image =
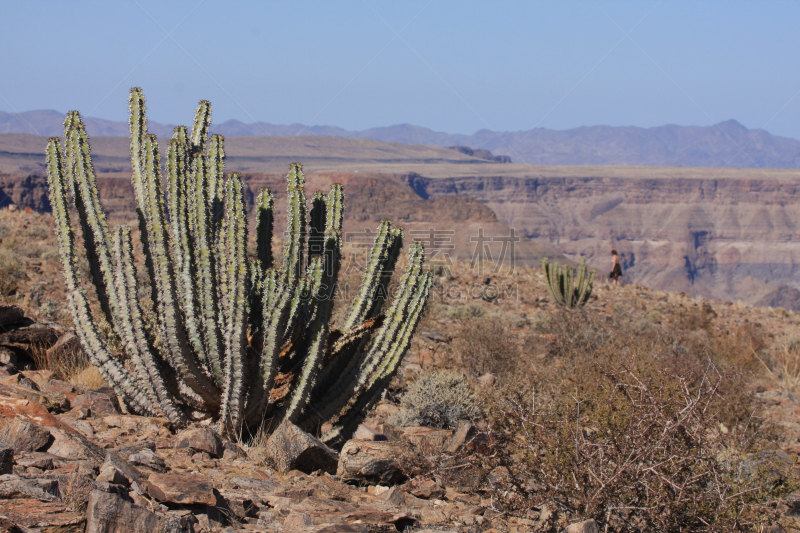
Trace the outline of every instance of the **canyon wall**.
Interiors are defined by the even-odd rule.
[[[451,258],[492,261],[502,258],[503,266],[537,266],[544,255],[564,261],[568,258],[534,240],[517,236],[512,249],[504,239],[510,238],[510,230],[487,205],[466,195],[444,196],[440,198],[421,198],[398,176],[376,173],[330,172],[306,172],[306,193],[309,200],[315,190],[328,191],[334,182],[345,186],[344,242],[357,255],[367,251],[374,238],[374,232],[384,218],[404,228],[406,244],[416,240],[422,241],[431,260],[447,266]],[[37,211],[50,211],[46,177],[40,175],[0,174],[0,207],[13,203],[22,208],[29,207]],[[129,177],[111,177],[101,174],[97,180],[101,201],[110,223],[138,226],[135,200]],[[245,183],[245,193],[248,209],[252,209],[256,193],[266,186],[272,190],[276,199],[276,231],[281,233],[286,214],[286,173],[245,173],[241,175]],[[280,241],[283,234],[277,233],[276,240]],[[359,256],[353,261],[363,261]]]
[[[319,137],[274,138],[236,137],[226,139],[227,169],[241,172],[252,193],[267,185],[275,191],[280,211],[285,193],[285,170],[290,161],[304,161],[309,191],[328,188],[332,182],[345,183],[347,198],[345,228],[351,235],[376,226],[382,218],[390,218],[406,228],[408,238],[425,240],[441,259],[445,254],[462,258],[496,260],[512,227],[521,238],[514,248],[516,264],[536,266],[541,255],[577,260],[583,256],[604,276],[610,269],[610,249],[620,250],[626,282],[713,299],[800,309],[800,170],[729,168],[620,166],[537,166],[489,162],[456,151],[429,146],[390,144],[372,140]],[[28,135],[0,135],[0,207],[11,202],[37,210],[47,210],[47,188],[43,173],[45,138]],[[91,145],[104,204],[115,221],[135,221],[127,139],[100,136]]]
[[[523,178],[502,176],[428,179],[418,175],[405,176],[406,181],[421,197],[438,198],[450,195],[467,195],[484,203],[494,211],[500,220],[530,238],[549,245],[574,259],[584,257],[603,274],[610,270],[610,249],[615,248],[620,252],[627,282],[721,300],[738,300],[765,305],[778,304],[796,308],[800,302],[794,295],[800,280],[800,179],[759,177],[757,170],[753,178],[697,178],[663,177],[656,178],[576,177]]]

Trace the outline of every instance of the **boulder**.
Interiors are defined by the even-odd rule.
[[[451,438],[453,434],[453,430],[442,429],[423,426],[415,426],[403,428],[403,438],[409,441],[418,447],[425,449],[433,449],[438,450],[442,449]]]
[[[241,448],[235,444],[228,441],[224,442],[224,448],[223,459],[228,460],[245,459],[249,458],[248,457],[247,453]]]
[[[382,434],[377,430],[371,427],[364,424],[360,424],[354,434],[353,439],[359,440],[382,441],[388,440],[387,436]]]
[[[448,453],[454,454],[477,433],[475,426],[469,420],[460,420],[455,429],[452,436],[446,444],[445,451]]]
[[[214,431],[208,428],[189,428],[177,434],[174,446],[175,449],[188,448],[198,452],[206,452],[213,457],[218,458],[223,456],[225,448],[221,439]]]
[[[120,471],[111,466],[102,465],[95,481],[97,483],[105,483],[111,485],[127,486],[130,484]]]
[[[42,470],[51,470],[59,466],[64,466],[64,460],[45,452],[31,452],[19,457],[15,457],[14,461],[18,467],[25,468],[36,468]]]
[[[339,457],[335,452],[320,441],[289,422],[283,422],[270,437],[267,443],[267,453],[277,470],[282,473],[297,470],[307,474],[320,470],[330,473],[336,472]]]
[[[78,358],[84,357],[79,341],[74,333],[69,332],[60,336],[56,342],[51,347],[46,350],[47,359],[51,362],[62,360],[74,360]]]
[[[13,448],[1,442],[0,443],[0,475],[10,474],[13,472],[14,456],[14,452]]]
[[[177,504],[202,504],[212,506],[216,505],[217,499],[210,479],[205,476],[197,474],[185,474],[169,473],[163,474],[153,473],[147,480],[147,489],[150,496],[159,501]]]
[[[40,501],[47,502],[56,502],[60,501],[58,494],[58,481],[54,479],[24,479],[18,476],[10,474],[0,475],[0,499],[25,498],[33,498]]]
[[[196,522],[191,515],[175,516],[157,514],[136,505],[126,495],[113,492],[107,492],[100,490],[93,490],[90,495],[87,509],[85,533],[118,533],[158,531],[174,533],[191,533],[193,529],[192,524]]]
[[[149,448],[144,448],[134,453],[133,453],[128,456],[128,461],[133,465],[144,467],[157,472],[164,472],[167,470],[165,461]]]
[[[407,462],[413,462],[421,460],[415,446],[407,441],[367,441],[351,440],[346,442],[340,454],[337,472],[337,476],[344,482],[390,485],[402,480],[406,477],[402,465]]]
[[[142,477],[142,473],[132,465],[113,452],[109,452],[100,468],[100,476],[104,477],[103,481],[120,484],[128,486],[132,482],[136,481]],[[107,480],[108,477],[116,481]]]
[[[28,420],[17,418],[13,418],[0,432],[0,440],[14,449],[15,453],[19,454],[27,452],[39,451],[48,445],[52,439],[50,432],[46,429]]]
[[[481,386],[488,387],[494,386],[497,381],[497,376],[492,373],[488,373],[478,377],[478,381]]]
[[[90,408],[91,416],[95,418],[102,418],[111,415],[119,414],[120,410],[117,398],[113,392],[109,393],[100,391],[87,391],[84,406]]]
[[[24,319],[24,311],[20,307],[16,305],[0,304],[0,326],[7,326],[19,323]]]
[[[434,499],[441,499],[445,494],[445,490],[434,481],[429,479],[423,479],[412,484],[410,492],[412,495],[418,498],[427,500]]]
[[[49,326],[45,324],[34,323],[27,326],[20,327],[4,333],[0,334],[0,343],[5,344],[25,344],[30,346],[34,346],[47,348],[55,344],[59,338],[57,333]]]
[[[44,533],[84,533],[86,521],[83,516],[68,510],[65,505],[57,502],[41,502],[35,499],[9,499],[0,501],[0,514],[18,527],[15,531],[40,531]],[[10,532],[15,530],[9,528]]]
[[[68,430],[64,428],[50,428],[50,433],[53,437],[53,442],[47,450],[51,454],[65,459],[76,460],[84,460],[99,466],[105,458],[105,453],[95,444],[83,435],[72,430]]]
[[[600,529],[598,525],[595,520],[592,519],[572,524],[566,527],[565,533],[600,533]]]
[[[272,492],[283,487],[281,484],[271,480],[248,477],[234,477],[229,480],[230,486],[235,489],[261,491],[268,492]]]

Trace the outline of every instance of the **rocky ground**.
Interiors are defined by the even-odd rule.
[[[364,425],[339,454],[292,425],[281,426],[262,446],[241,446],[222,439],[210,428],[195,427],[175,433],[165,420],[123,414],[113,392],[105,387],[88,391],[56,378],[50,370],[17,370],[30,364],[9,356],[0,371],[0,413],[4,426],[1,432],[0,516],[6,531],[272,531],[357,532],[396,531],[419,526],[435,526],[437,531],[453,531],[487,523],[501,514],[492,512],[490,503],[426,479],[419,470],[419,449],[433,444],[455,452],[474,440],[477,429],[468,421],[455,432],[430,428],[393,428],[384,425],[380,431]],[[32,351],[33,345],[49,344],[52,358],[75,342],[71,333],[58,334],[48,325],[29,322],[18,307],[1,306],[2,350]]]
[[[32,322],[18,306],[1,306],[0,366],[0,439],[4,444],[0,452],[0,519],[5,531],[290,531],[295,532],[458,531],[535,531],[542,517],[509,516],[495,508],[491,499],[494,481],[504,475],[503,466],[488,473],[478,485],[446,486],[424,469],[426,455],[461,457],[455,467],[479,463],[494,451],[483,423],[464,421],[454,430],[420,427],[396,428],[384,422],[398,407],[390,398],[382,401],[356,435],[338,454],[293,426],[283,426],[265,442],[246,444],[226,441],[209,428],[195,427],[175,433],[165,420],[123,414],[112,391],[106,388],[85,389],[58,378],[51,370],[34,370],[37,349],[53,360],[77,349],[75,337],[54,324]],[[600,312],[613,312],[620,305],[648,306],[668,316],[676,316],[675,308],[696,309],[725,318],[727,326],[750,323],[757,313],[761,326],[773,336],[785,335],[798,325],[794,315],[773,310],[757,311],[732,305],[719,306],[635,287],[600,289],[598,298],[588,305]],[[782,446],[794,460],[800,449],[800,404],[794,392],[761,386],[759,394],[770,416],[785,429]],[[480,296],[471,304],[503,314],[524,306],[517,329],[521,332],[553,305],[545,298],[529,293],[533,280],[527,280],[517,303],[493,298],[493,287],[477,277],[471,282]],[[450,342],[447,325],[453,319],[427,317],[405,367],[406,379],[437,362],[440,348]],[[565,531],[599,531],[592,520],[570,524]],[[480,381],[491,386],[494,376],[486,376]],[[520,273],[522,282],[536,273]]]
[[[205,426],[176,431],[165,420],[127,415],[92,367],[86,367],[65,311],[51,235],[39,229],[47,219],[34,213],[1,214],[0,223],[7,223],[0,248],[13,252],[22,273],[0,307],[0,491],[0,532],[212,531],[363,532],[414,531],[504,532],[567,531],[571,533],[600,531],[597,523],[574,514],[555,515],[546,505],[521,511],[504,508],[497,499],[515,465],[499,466],[494,460],[505,439],[477,409],[475,416],[446,429],[420,426],[400,427],[388,423],[409,383],[437,368],[452,368],[467,374],[485,399],[501,394],[503,373],[485,373],[462,356],[462,332],[491,323],[501,323],[504,340],[522,357],[544,360],[553,338],[546,325],[558,311],[548,295],[538,269],[498,270],[492,265],[471,265],[466,262],[432,265],[438,276],[434,295],[397,380],[351,440],[338,453],[291,425],[282,426],[270,436],[227,441]],[[755,396],[760,415],[777,428],[780,459],[795,472],[800,448],[800,358],[795,340],[800,340],[800,315],[780,308],[753,308],[730,302],[712,302],[635,286],[609,287],[599,280],[585,313],[610,320],[617,317],[686,330],[699,339],[721,339],[747,346],[748,390]],[[794,505],[784,503],[784,517],[793,521]]]

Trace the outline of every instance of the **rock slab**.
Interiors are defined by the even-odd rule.
[[[183,448],[188,448],[198,452],[206,452],[213,457],[218,458],[223,456],[224,452],[224,446],[222,441],[218,435],[212,430],[208,428],[190,428],[181,432],[176,436],[176,440],[174,446],[176,449]]]
[[[0,440],[10,446],[18,454],[37,451],[42,449],[50,442],[51,438],[50,432],[28,420],[17,418],[13,418],[0,432]]]
[[[147,482],[149,495],[159,501],[180,504],[203,504],[213,506],[218,502],[210,480],[206,476],[195,474],[177,474],[173,473],[161,474],[155,473],[150,475]]]
[[[592,519],[572,524],[565,529],[565,533],[600,533],[600,529],[598,525],[595,520]]]
[[[41,502],[35,499],[28,499],[20,498],[16,499],[0,500],[0,515],[7,518],[10,522],[16,525],[16,531],[38,531],[50,533],[83,533],[86,521],[84,517],[70,511],[61,503]]]
[[[0,326],[6,326],[20,322],[24,317],[24,311],[19,306],[15,305],[0,304]]]
[[[341,450],[337,471],[337,476],[345,483],[364,483],[386,485],[391,485],[406,478],[402,465],[406,461],[413,462],[419,458],[416,447],[408,441],[371,441],[349,440]]]
[[[93,490],[90,495],[87,510],[87,516],[86,533],[118,533],[140,531],[155,531],[159,523],[159,518],[156,514],[136,505],[117,494],[97,490]]]
[[[10,474],[13,472],[14,456],[14,451],[11,447],[0,442],[0,475]]]
[[[290,422],[283,422],[270,437],[267,444],[268,455],[277,470],[282,473],[297,470],[307,474],[320,470],[333,474],[337,469],[339,458],[336,452],[314,437],[305,432]]]

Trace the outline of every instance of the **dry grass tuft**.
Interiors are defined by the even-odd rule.
[[[99,389],[108,386],[108,384],[103,377],[98,369],[91,365],[80,368],[76,367],[70,370],[70,372],[64,376],[66,381],[77,387],[89,390]]]
[[[79,514],[85,513],[87,508],[89,497],[92,490],[92,479],[88,476],[80,473],[77,466],[68,474],[63,474],[59,475],[59,488],[64,505],[72,511]]]
[[[762,364],[771,379],[779,388],[796,393],[800,393],[800,340],[793,338],[789,338],[782,341],[777,349],[770,351],[768,357],[760,357],[757,352],[753,352]]]
[[[244,436],[240,437],[238,444],[247,454],[249,458],[256,461],[257,463],[262,464],[267,460],[267,442],[270,436],[270,434],[267,429],[268,424],[264,423],[259,428],[255,435],[253,435],[248,438]]]
[[[52,371],[54,378],[64,380],[77,387],[91,390],[109,386],[98,369],[92,365],[84,353],[80,350],[64,353],[57,357],[48,356],[46,349],[40,346],[34,346],[31,353],[36,369],[44,369]]]

